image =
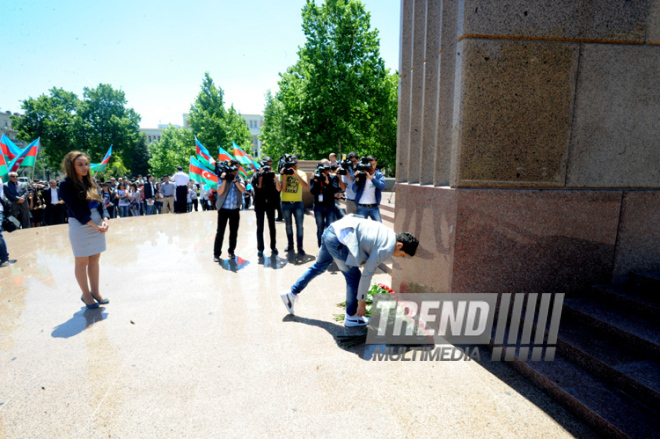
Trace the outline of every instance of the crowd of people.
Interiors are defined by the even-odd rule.
[[[202,210],[215,210],[215,201],[217,197],[217,190],[209,188],[205,190],[200,184],[190,180],[180,169],[175,175],[162,177],[158,181],[150,174],[144,179],[140,174],[137,178],[119,177],[106,180],[102,178],[92,179],[101,195],[105,206],[111,218],[123,218],[131,216],[152,215],[167,213],[184,213]],[[69,218],[65,204],[60,192],[60,180],[53,179],[47,182],[36,180],[28,184],[19,182],[17,173],[13,172],[8,175],[8,181],[3,183],[3,203],[6,208],[5,215],[10,215],[17,219],[21,228],[40,227],[67,223]],[[249,207],[251,200],[248,193],[241,202],[241,206]]]
[[[202,210],[217,210],[218,218],[213,253],[213,262],[220,262],[225,232],[229,224],[228,256],[234,260],[240,221],[240,211],[250,205],[250,199],[254,196],[258,257],[263,259],[265,250],[264,233],[266,219],[269,227],[271,257],[278,254],[276,238],[275,215],[285,222],[287,245],[284,251],[303,255],[304,220],[303,190],[308,187],[314,198],[314,213],[317,229],[316,234],[319,251],[316,261],[290,289],[280,295],[288,311],[292,313],[298,296],[311,280],[324,272],[334,260],[346,279],[347,297],[346,326],[364,326],[369,322],[365,317],[367,289],[378,265],[391,256],[414,256],[418,245],[417,239],[409,233],[396,233],[382,225],[379,207],[385,180],[373,155],[360,158],[353,151],[339,163],[334,154],[318,163],[314,174],[308,179],[307,174],[298,168],[298,159],[292,155],[285,155],[278,164],[276,173],[272,158],[264,157],[249,182],[239,175],[240,164],[234,160],[215,169],[219,179],[217,189],[199,187],[179,166],[174,176],[164,176],[157,182],[150,173],[144,180],[140,174],[136,179],[120,178],[96,179],[91,176],[89,159],[83,152],[73,151],[64,156],[62,168],[67,177],[61,181],[35,182],[29,186],[19,182],[16,173],[9,173],[9,181],[1,186],[0,195],[4,200],[0,208],[7,206],[24,228],[68,222],[70,239],[75,259],[75,275],[82,292],[81,300],[89,310],[110,302],[99,291],[99,255],[106,250],[105,235],[109,229],[111,218],[191,212],[201,206]],[[0,267],[16,262],[9,259],[5,243],[0,230]],[[346,212],[339,206],[338,200],[346,198]],[[294,221],[296,229],[295,240],[293,230]],[[358,268],[366,263],[363,272]]]

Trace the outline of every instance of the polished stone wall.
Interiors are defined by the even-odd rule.
[[[591,284],[623,281],[629,271],[660,269],[659,245],[660,225],[660,2],[652,0],[541,0],[532,2],[521,0],[402,0],[397,175],[396,229],[412,231],[423,238],[419,258],[394,264],[394,286],[404,283],[416,290],[455,292],[579,291]]]

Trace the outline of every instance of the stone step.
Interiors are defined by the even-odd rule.
[[[628,349],[641,351],[647,358],[660,363],[660,332],[657,325],[640,317],[624,314],[617,308],[601,303],[589,298],[565,299],[562,317],[572,320],[583,326],[587,326],[598,332],[607,334]]]
[[[631,315],[644,317],[653,321],[660,321],[660,295],[654,298],[642,292],[639,287],[635,287],[604,285],[595,285],[590,292],[590,297],[596,301],[605,303],[625,311]]]
[[[629,274],[629,280],[630,284],[638,287],[648,295],[654,296],[657,299],[660,295],[660,272],[634,272]]]
[[[648,359],[643,352],[628,349],[612,341],[611,337],[592,330],[569,318],[561,322],[557,343],[557,350],[563,357],[580,366],[596,377],[632,396],[641,403],[657,412],[660,412],[660,364]]]
[[[600,434],[607,437],[628,438],[651,438],[660,437],[660,418],[656,412],[638,402],[624,393],[590,374],[580,366],[571,362],[558,353],[553,362],[525,362],[517,360],[506,363],[522,375]]]

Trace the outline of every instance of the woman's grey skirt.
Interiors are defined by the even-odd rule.
[[[73,251],[75,257],[85,257],[97,254],[106,250],[106,243],[105,234],[100,234],[97,230],[86,224],[81,224],[78,220],[73,217],[69,217],[69,236]],[[92,209],[91,216],[92,220],[98,225],[102,224],[103,219],[96,209]]]

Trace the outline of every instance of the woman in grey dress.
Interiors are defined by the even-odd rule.
[[[82,291],[81,299],[89,310],[98,308],[100,304],[106,304],[110,301],[101,295],[99,288],[99,265],[100,253],[106,250],[105,235],[109,227],[108,222],[109,215],[96,186],[93,181],[89,172],[90,163],[88,158],[84,153],[77,151],[72,151],[65,156],[61,167],[66,177],[60,184],[60,191],[69,213],[69,235],[75,259],[75,273],[76,279]]]

